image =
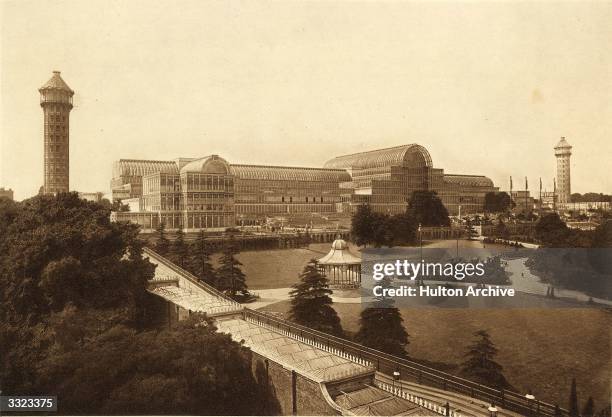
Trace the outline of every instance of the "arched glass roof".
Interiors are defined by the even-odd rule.
[[[193,172],[213,174],[228,174],[230,171],[230,167],[227,161],[220,157],[216,155],[213,155],[195,160],[188,163],[180,170],[181,173],[188,172]]]
[[[344,170],[314,168],[292,167],[270,166],[251,165],[231,164],[231,172],[238,178],[242,179],[269,180],[317,181],[330,182],[344,182],[351,181],[350,175]]]
[[[414,167],[432,167],[432,160],[427,150],[423,147],[417,144],[409,144],[394,147],[358,153],[336,157],[328,161],[324,165],[325,168],[345,169],[363,169],[395,166]]]
[[[492,180],[485,176],[473,175],[462,175],[444,174],[444,180],[445,182],[454,184],[462,186],[470,186],[489,187],[493,187],[494,185]]]
[[[141,176],[153,173],[160,172],[165,173],[178,174],[178,168],[175,162],[171,161],[140,160],[122,159],[113,163],[113,178],[118,178],[122,176]]]

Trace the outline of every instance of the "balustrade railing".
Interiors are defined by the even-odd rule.
[[[351,361],[379,371],[388,375],[399,372],[402,379],[460,394],[493,404],[526,416],[565,417],[569,415],[568,411],[538,400],[532,400],[521,394],[511,391],[489,387],[415,362],[366,347],[351,341],[327,334],[257,311],[246,308],[242,313],[245,320],[276,331],[300,341],[335,354]]]

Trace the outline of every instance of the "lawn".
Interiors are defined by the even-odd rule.
[[[307,248],[284,249],[259,251],[246,251],[238,254],[237,258],[243,265],[242,269],[246,276],[247,287],[253,290],[281,288],[286,288],[297,282],[299,274],[310,259],[323,257],[331,248],[331,243],[324,243],[322,244],[312,244]],[[212,258],[214,264],[216,267],[220,254],[215,254]],[[353,253],[357,252],[354,248]]]
[[[498,361],[504,368],[504,373],[513,386],[525,393],[531,389],[538,398],[567,408],[571,378],[576,377],[581,406],[588,396],[594,396],[597,410],[610,400],[610,378],[611,372],[610,329],[612,322],[612,312],[603,310],[570,308],[544,309],[401,309],[410,338],[409,354],[414,358],[457,365],[461,363],[467,345],[471,343],[473,331],[487,328],[499,350]],[[359,304],[335,304],[334,308],[340,315],[344,329],[352,333],[358,330],[360,308]],[[288,302],[281,302],[268,306],[264,310],[284,312],[288,310]]]

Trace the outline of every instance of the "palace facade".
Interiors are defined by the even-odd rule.
[[[368,204],[376,211],[393,214],[405,211],[413,191],[429,190],[437,193],[451,214],[482,212],[485,193],[497,191],[490,179],[476,175],[450,175],[433,166],[429,153],[421,145],[411,144],[338,157],[326,162],[322,168],[294,167],[232,164],[216,154],[200,158],[180,158],[173,161],[130,160],[124,159],[114,162],[111,184],[113,199],[129,205],[129,211],[112,212],[114,221],[131,221],[139,224],[145,229],[154,229],[161,221],[169,228],[221,230],[238,225],[261,224],[271,217],[289,219],[307,219],[312,216],[349,216],[359,205]]]

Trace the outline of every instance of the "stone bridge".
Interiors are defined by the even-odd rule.
[[[549,404],[530,400],[519,394],[492,389],[416,363],[361,346],[351,341],[329,335],[283,320],[271,315],[246,308],[153,251],[145,247],[144,254],[156,267],[155,276],[149,283],[148,290],[167,301],[168,314],[174,321],[186,318],[192,312],[203,312],[214,319],[218,331],[230,334],[233,340],[244,343],[252,352],[252,367],[254,374],[259,370],[265,370],[265,376],[280,406],[282,415],[417,415],[421,416],[480,417],[491,416],[493,404],[499,417],[527,415],[555,416],[555,408]],[[566,410],[560,410],[563,416],[567,415]]]

